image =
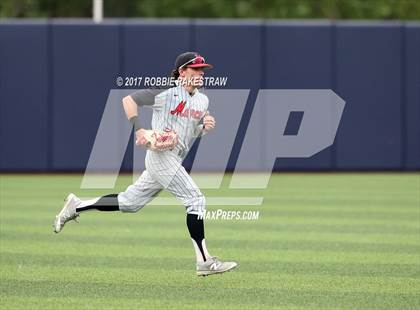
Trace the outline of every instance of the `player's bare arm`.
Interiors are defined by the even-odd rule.
[[[122,102],[127,119],[129,120],[133,117],[139,116],[138,115],[138,107],[136,103],[130,95],[128,95],[122,99]]]
[[[139,145],[146,145],[148,141],[145,137],[145,129],[141,128],[138,116],[138,107],[136,103],[130,95],[129,95],[125,97],[124,97],[122,101],[123,106],[127,119],[133,124],[135,132],[136,140],[136,144]]]

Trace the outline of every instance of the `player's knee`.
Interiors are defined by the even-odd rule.
[[[137,199],[134,199],[134,197],[127,195],[123,192],[118,195],[119,208],[121,212],[129,213],[133,213],[137,212],[142,208],[144,207],[145,203],[143,203]]]
[[[134,203],[130,204],[120,204],[119,207],[121,212],[128,213],[135,213],[137,212],[144,207],[144,204],[137,204]]]
[[[204,195],[200,193],[191,198],[186,204],[187,209],[187,213],[193,213],[198,211],[200,212],[204,212],[205,210],[206,203],[206,199]]]
[[[206,199],[204,195],[200,192],[198,192],[194,195],[193,199],[195,203],[195,204],[199,205],[203,205],[203,207],[206,203]]]
[[[205,207],[206,203],[206,199],[204,195],[202,194],[200,194],[197,198],[197,204],[201,206],[202,206],[203,210]]]

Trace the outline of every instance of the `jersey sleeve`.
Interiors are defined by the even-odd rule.
[[[164,89],[142,89],[130,94],[130,97],[135,101],[138,106],[149,106],[153,108],[159,106],[155,100],[158,95],[164,91],[166,90]]]

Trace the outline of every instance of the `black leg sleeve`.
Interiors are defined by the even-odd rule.
[[[192,214],[187,214],[187,216],[186,220],[189,232],[191,237],[196,243],[199,248],[202,255],[204,261],[206,261],[206,259],[202,246],[202,242],[204,238],[204,223],[203,219],[198,219],[198,215]]]
[[[80,212],[89,210],[94,209],[101,211],[118,211],[119,209],[117,194],[111,194],[100,197],[97,202],[91,205],[82,207],[76,208],[76,212]]]

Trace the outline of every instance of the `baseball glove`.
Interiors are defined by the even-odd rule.
[[[175,131],[171,130],[157,131],[159,130],[147,130],[141,129],[136,135],[136,145],[143,146],[150,150],[154,151],[158,151],[171,150],[177,145],[178,141],[178,137]]]

